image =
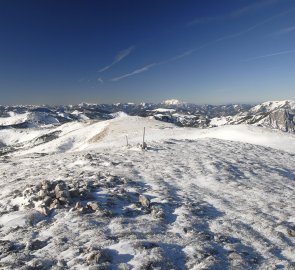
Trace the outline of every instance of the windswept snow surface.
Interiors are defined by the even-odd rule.
[[[0,210],[0,265],[3,269],[47,269],[295,269],[295,238],[289,233],[295,225],[295,135],[249,126],[225,126],[203,130],[178,127],[152,119],[125,116],[103,122],[69,123],[49,131],[61,130],[58,138],[29,149],[22,149],[0,158]],[[37,185],[43,180],[63,180],[70,185],[74,183],[97,183],[97,188],[91,190],[91,198],[84,198],[81,203],[96,200],[107,214],[101,215],[97,212],[81,213],[73,210],[74,205],[52,210],[48,216],[44,216],[31,207],[23,193],[27,187]],[[144,195],[151,200],[151,208],[142,208],[138,202],[139,194]],[[142,141],[142,129],[146,126],[146,141],[149,147],[144,151],[136,145]],[[98,250],[103,253],[93,261],[91,255]],[[31,131],[36,136],[36,130],[26,130],[28,138]],[[39,245],[27,245],[38,240]],[[129,143],[126,147],[126,135]]]

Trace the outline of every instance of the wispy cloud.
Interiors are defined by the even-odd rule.
[[[129,73],[122,75],[118,77],[112,78],[111,81],[118,81],[123,79],[126,78],[133,76],[137,74],[143,73],[143,72],[147,71],[153,67],[155,67],[155,66],[160,64],[158,63],[153,63],[137,69]]]
[[[286,27],[288,28],[281,29],[278,31],[273,33],[273,36],[279,36],[290,33],[291,32],[295,31],[295,26],[290,26],[292,27]]]
[[[295,53],[295,50],[284,50],[286,51],[282,51],[269,54],[258,56],[245,60],[243,61],[248,62],[261,59],[266,58],[282,55]]]
[[[110,69],[112,67],[116,64],[118,63],[128,56],[135,48],[135,46],[130,46],[130,47],[119,52],[114,59],[112,63],[100,69],[98,72],[100,72],[100,73]]]
[[[261,1],[256,1],[255,3],[251,4],[248,5],[234,11],[229,14],[231,18],[232,17],[233,18],[242,16],[248,13],[256,12],[257,11],[265,8],[268,6],[278,3],[281,0],[265,0]]]
[[[115,78],[111,79],[111,81],[118,81],[135,75],[141,73],[145,72],[151,69],[151,68],[176,61],[185,57],[187,57],[198,51],[217,43],[227,40],[233,39],[248,33],[254,30],[259,27],[264,25],[280,17],[288,14],[295,11],[295,8],[293,8],[268,18],[241,31],[228,35],[226,35],[211,41],[203,44],[195,48],[185,51],[182,53],[174,56],[167,60],[155,63],[150,64],[143,67],[135,70],[131,72]],[[261,56],[246,60],[249,61],[257,59],[269,57],[282,54],[286,54],[295,52],[295,50],[293,51],[286,51],[280,52],[273,54]]]
[[[254,25],[253,25],[246,29],[242,31],[228,35],[222,37],[212,42],[214,43],[229,39],[235,38],[241,36],[250,32],[261,26],[262,26],[278,18],[288,14],[295,11],[295,8],[293,8],[275,15],[268,18]]]
[[[194,53],[196,49],[190,49],[192,50],[188,50],[171,58],[166,62],[170,62],[178,60],[185,57],[189,56],[193,53]]]
[[[104,80],[100,77],[96,79],[98,80],[97,81],[102,84],[104,83]]]
[[[204,24],[226,20],[229,20],[237,18],[249,14],[247,13],[252,13],[271,5],[279,2],[279,0],[264,0],[262,1],[258,1],[254,3],[233,11],[224,15],[221,15],[209,17],[205,17],[197,18],[193,20],[188,23],[187,22],[187,27],[197,25]]]

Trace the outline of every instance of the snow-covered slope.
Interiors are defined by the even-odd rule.
[[[7,146],[20,145],[0,158],[0,269],[209,269],[295,269],[295,233],[295,186],[295,135],[261,127],[245,125],[225,126],[207,129],[183,128],[151,118],[133,117],[120,114],[117,118],[101,122],[95,121],[71,122],[55,127],[39,129],[0,129],[0,140]],[[143,150],[137,145],[142,142],[143,127],[145,126],[147,149]],[[47,138],[42,143],[34,144],[39,138]],[[55,134],[48,139],[45,134]],[[129,143],[126,147],[126,135]]]
[[[295,153],[295,135],[281,132],[261,127],[246,125],[221,126],[216,128],[202,129],[178,127],[172,124],[158,121],[152,118],[145,118],[134,116],[129,116],[122,114],[114,119],[105,121],[71,122],[54,128],[40,129],[26,129],[22,130],[16,129],[10,129],[0,130],[0,141],[6,145],[12,147],[16,145],[18,150],[15,154],[16,155],[38,152],[39,153],[51,153],[73,151],[77,151],[89,149],[116,147],[122,147],[126,145],[126,136],[129,143],[133,145],[141,144],[142,140],[143,129],[146,128],[146,139],[152,142],[160,142],[167,139],[192,140],[196,140],[204,138],[213,138],[255,144]],[[59,134],[56,138],[52,139],[40,144],[35,143],[40,137],[44,137],[49,134]]]

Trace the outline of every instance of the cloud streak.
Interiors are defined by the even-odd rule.
[[[245,60],[243,61],[248,62],[253,61],[266,58],[282,55],[290,54],[295,53],[295,50],[284,50],[286,51],[275,52],[275,53],[263,55],[255,57]]]
[[[290,33],[291,32],[295,31],[295,26],[290,26],[292,27],[288,27],[280,30],[274,33],[273,32],[273,36],[279,36]]]
[[[132,76],[145,72],[154,67],[160,64],[158,63],[153,63],[148,65],[147,65],[143,67],[137,69],[129,73],[116,77],[111,79],[111,81],[115,82]]]
[[[102,68],[98,71],[100,73],[108,70],[121,61],[129,55],[135,48],[135,46],[130,46],[130,47],[119,52],[114,59],[112,63]]]
[[[170,59],[163,61],[155,63],[153,63],[137,69],[131,72],[115,78],[114,78],[110,80],[114,82],[117,81],[136,75],[147,71],[154,67],[173,62],[183,58],[191,55],[196,52],[214,44],[227,40],[228,40],[241,36],[250,32],[261,26],[262,26],[280,17],[288,14],[295,11],[295,8],[293,8],[275,15],[264,20],[256,24],[251,26],[245,30],[228,35],[226,35],[214,40],[203,44],[198,47],[188,50],[182,53],[172,57]],[[284,51],[268,55],[261,56],[246,60],[249,61],[257,59],[269,57],[282,54],[286,54],[295,52],[295,51],[290,50],[292,51]]]
[[[279,2],[279,0],[262,0],[264,1],[259,1],[236,10],[224,15],[220,16],[205,17],[197,18],[191,21],[187,24],[188,27],[196,25],[212,23],[213,22],[219,22],[219,21],[235,19],[245,15],[249,13],[252,13],[271,5],[272,5]]]
[[[101,83],[102,85],[104,82],[104,81],[100,76],[98,79],[97,77],[97,82]]]
[[[267,7],[268,6],[275,4],[279,2],[279,0],[266,0],[262,1],[258,1],[252,4],[250,4],[237,10],[230,13],[230,17],[234,18],[242,16],[248,13],[255,12],[261,9],[263,9]]]

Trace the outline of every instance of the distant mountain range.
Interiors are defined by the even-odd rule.
[[[248,124],[281,130],[286,132],[295,133],[295,101],[288,100],[284,101],[269,101],[258,105],[240,104],[218,105],[198,105],[184,102],[174,99],[170,99],[158,104],[150,103],[142,103],[138,104],[130,103],[104,104],[95,104],[83,103],[75,105],[47,106],[43,105],[41,106],[33,105],[27,106],[23,105],[9,106],[0,106],[0,129],[13,128],[36,128],[54,126],[60,125],[72,121],[99,120],[105,120],[115,118],[120,111],[130,115],[135,115],[145,117],[152,117],[158,120],[173,123],[179,126],[205,128],[225,125]]]

